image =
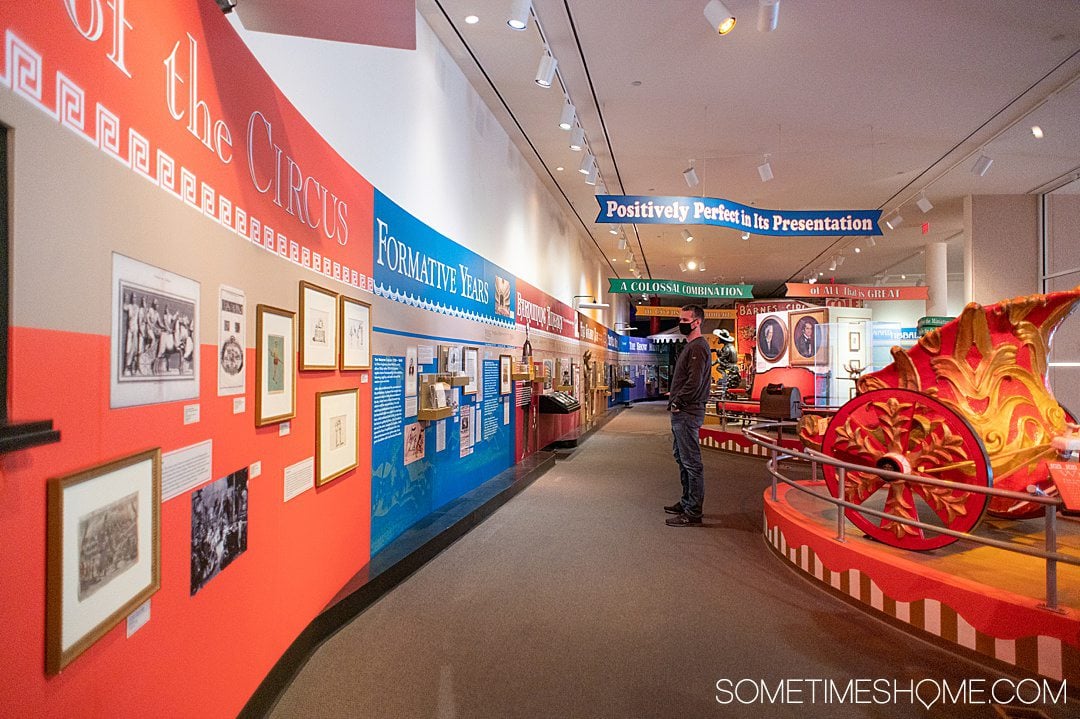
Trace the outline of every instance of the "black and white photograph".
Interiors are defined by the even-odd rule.
[[[245,379],[246,305],[244,292],[222,285],[219,289],[218,396],[243,394],[246,386]]]
[[[406,348],[405,365],[405,397],[417,396],[417,348],[414,346]]]
[[[138,560],[138,493],[132,493],[90,512],[78,520],[79,569],[78,598],[80,603],[114,578],[136,564]]]
[[[247,490],[248,468],[246,467],[192,492],[191,545],[191,583],[190,592],[193,596],[247,549],[248,507],[248,495]]]
[[[199,282],[115,253],[113,257],[113,290],[110,406],[114,408],[194,398],[198,395],[198,352]]]

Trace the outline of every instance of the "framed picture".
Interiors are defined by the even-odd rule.
[[[463,389],[463,394],[468,395],[474,395],[477,393],[479,381],[479,349],[476,347],[465,347],[463,351],[463,358],[464,372],[469,378],[469,382]]]
[[[295,417],[295,375],[296,371],[294,337],[295,313],[265,305],[258,304],[256,319],[256,364],[255,425],[259,427]]]
[[[758,353],[767,361],[774,362],[782,357],[787,347],[787,329],[777,316],[773,315],[765,318],[758,327],[757,340]]]
[[[793,366],[813,366],[823,364],[827,361],[828,351],[828,339],[825,326],[827,319],[827,310],[823,308],[807,310],[791,311],[788,316],[790,332],[790,349],[789,364]]]
[[[513,384],[511,377],[511,373],[512,359],[510,355],[500,355],[499,360],[499,391],[500,395],[512,394]]]
[[[450,345],[447,350],[446,372],[455,375],[463,372],[463,368],[462,347],[457,345]]]
[[[301,335],[299,368],[303,370],[336,369],[338,365],[337,330],[338,295],[328,290],[301,280],[299,292],[300,322]]]
[[[113,252],[110,364],[110,407],[117,408],[197,398],[199,393],[199,304],[200,284],[196,281]]]
[[[320,486],[357,467],[359,463],[358,432],[359,400],[357,388],[316,393],[317,428],[316,433],[316,486]]]
[[[857,352],[861,350],[861,333],[857,331],[850,332],[848,337],[849,341],[849,351],[853,352]]]
[[[854,358],[849,361],[848,366],[853,370],[862,370],[861,360],[857,358]]]
[[[161,450],[155,448],[69,475],[48,480],[46,671],[55,675],[160,589],[160,548]]]
[[[341,295],[339,307],[339,370],[360,370],[371,369],[371,304]]]
[[[417,396],[418,368],[417,346],[411,346],[406,348],[405,363],[405,388],[404,397],[410,397]]]

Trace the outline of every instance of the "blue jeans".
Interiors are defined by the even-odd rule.
[[[696,518],[701,518],[704,492],[703,466],[699,441],[699,430],[703,423],[705,411],[703,407],[672,412],[670,416],[673,439],[673,455],[680,468],[680,479],[683,491],[681,502],[684,514]]]

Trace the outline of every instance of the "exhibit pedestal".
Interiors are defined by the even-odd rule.
[[[1072,682],[1080,681],[1080,567],[1058,564],[1058,610],[1045,608],[1045,566],[1042,560],[983,545],[958,543],[930,552],[911,552],[872,541],[850,525],[844,542],[836,539],[836,508],[788,485],[780,484],[775,502],[768,488],[765,493],[763,532],[769,547],[799,571],[847,601],[923,639],[943,643],[981,663],[1006,671]],[[978,532],[1012,536],[1012,541],[1037,546],[1041,541],[1042,520],[983,520]],[[1080,522],[1058,522],[1058,548],[1063,553],[1080,557]],[[824,482],[806,482],[808,486],[822,486]]]

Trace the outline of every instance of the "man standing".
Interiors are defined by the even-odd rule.
[[[681,307],[679,319],[679,331],[688,338],[688,343],[678,358],[672,379],[668,409],[670,413],[673,442],[673,455],[679,467],[683,493],[680,501],[664,508],[666,512],[676,515],[665,522],[669,526],[681,527],[701,525],[704,488],[703,469],[699,440],[699,430],[703,423],[710,386],[710,346],[700,332],[705,313],[701,306],[691,304]]]

